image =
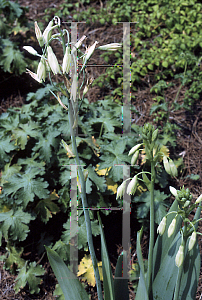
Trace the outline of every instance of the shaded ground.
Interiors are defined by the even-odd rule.
[[[201,149],[202,145],[202,99],[199,99],[195,105],[194,113],[188,113],[183,110],[175,112],[170,114],[170,122],[179,126],[180,130],[176,131],[177,139],[176,156],[183,157],[185,167],[180,177],[175,180],[174,185],[179,187],[184,186],[189,188],[196,199],[202,192],[202,153]],[[36,299],[44,299],[51,300],[56,299],[52,295],[56,281],[48,263],[44,265],[46,272],[41,288],[41,294],[32,296],[25,288],[16,296],[13,289],[15,276],[11,275],[3,269],[3,264],[0,262],[0,297],[2,300],[13,299],[23,300]],[[37,85],[25,74],[19,79],[18,83],[15,78],[15,85],[10,90],[10,82],[12,82],[12,78],[6,79],[4,86],[4,90],[0,88],[0,113],[5,112],[8,107],[15,106],[21,106],[24,102],[27,92],[36,89]],[[87,34],[88,38],[88,44],[92,44],[95,40],[99,40],[100,44],[115,42],[121,42],[123,34],[122,31],[122,26],[117,27],[116,31],[111,27],[107,25],[99,28],[89,27],[84,24],[78,24],[79,35]],[[148,121],[152,121],[152,117],[149,114],[151,105],[153,101],[150,92],[150,83],[147,88],[139,88],[135,94],[135,105],[140,113],[140,116],[135,115],[131,116],[136,124],[141,125]],[[49,0],[39,1],[38,0],[32,1],[22,0],[18,1],[21,5],[29,7],[28,19],[33,21],[38,20],[42,21],[45,8],[50,7],[57,7],[64,1],[53,1]],[[179,86],[179,81],[173,81],[174,85],[165,92],[165,99],[170,103],[174,100],[178,92]],[[106,91],[101,90],[97,87],[93,87],[88,94],[89,101],[94,101],[98,99],[102,99]],[[88,68],[95,79],[99,74],[104,73],[106,68],[96,68],[92,66]],[[201,272],[196,299],[199,300],[202,296],[202,272]],[[182,104],[186,88],[182,88],[179,94],[178,102]],[[186,175],[196,174],[200,175],[199,181],[191,181]],[[92,299],[97,299],[95,289],[89,287],[89,293],[91,289]],[[136,237],[131,231],[132,246],[132,254],[135,249],[133,241],[135,241]],[[101,1],[93,1],[93,4],[99,8],[102,3]],[[92,63],[99,64],[98,57],[94,56]],[[130,299],[134,299],[134,294],[131,287],[130,292]],[[199,243],[202,255],[202,240],[199,236]],[[199,227],[199,232],[202,232],[202,225],[200,222]],[[146,235],[144,244],[146,249],[147,238]],[[2,247],[0,251],[2,255],[4,251]],[[151,72],[150,76],[154,76]],[[117,246],[117,252],[119,251]]]

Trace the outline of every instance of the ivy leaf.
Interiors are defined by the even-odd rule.
[[[126,141],[124,140],[120,141],[120,140],[117,142],[113,142],[109,145],[104,147],[103,152],[105,153],[99,158],[104,162],[99,163],[99,169],[103,169],[111,167],[109,174],[109,177],[113,179],[112,180],[116,182],[122,179],[123,177],[123,168],[118,165],[124,165],[127,163],[125,162],[130,163],[130,159],[127,154],[123,154],[124,151],[126,146]]]
[[[41,198],[45,198],[47,197],[49,192],[46,188],[48,187],[48,183],[43,181],[43,178],[35,178],[39,172],[39,169],[37,168],[32,167],[32,168],[27,169],[24,174],[15,174],[9,178],[9,181],[4,184],[3,187],[5,194],[14,196],[14,194],[17,198],[16,203],[21,204],[25,207],[26,207],[28,203],[34,201],[34,199],[35,195],[39,197],[41,200]]]
[[[13,135],[12,134],[12,139],[15,140],[15,145],[19,145],[20,146],[22,150],[24,150],[27,143],[29,136],[34,137],[38,136],[39,127],[35,122],[31,121],[29,121],[28,124],[19,124],[18,128],[17,128],[12,131]]]
[[[80,276],[82,275],[86,278],[82,278],[83,280],[87,280],[87,281],[90,285],[94,287],[95,285],[95,278],[93,266],[91,257],[89,256],[91,255],[85,255],[83,259],[81,261],[78,267],[78,271],[77,275]],[[102,269],[102,262],[99,262],[97,263],[100,276],[100,279],[103,280]]]
[[[95,183],[96,186],[98,190],[101,190],[99,191],[104,192],[106,189],[105,177],[103,176],[98,176],[91,166],[88,166],[87,171],[88,169],[88,178]]]
[[[1,168],[3,166],[3,162],[8,162],[10,157],[6,154],[9,153],[13,150],[16,149],[16,145],[15,147],[14,142],[11,141],[11,137],[7,136],[8,137],[1,137],[0,140],[0,164]]]
[[[20,165],[15,164],[11,166],[10,167],[10,163],[9,163],[5,165],[4,168],[3,172],[2,173],[1,180],[1,184],[5,183],[8,179],[9,178],[13,175],[17,173],[19,173],[22,168]]]
[[[24,266],[25,262],[25,260],[21,258],[22,252],[23,254],[23,249],[22,247],[18,248],[10,245],[9,241],[7,244],[6,250],[9,252],[7,253],[8,257],[5,261],[5,268],[8,269],[13,273],[16,271],[16,265],[18,268],[22,268]]]
[[[8,240],[9,239],[21,241],[25,240],[27,236],[29,231],[30,231],[28,226],[25,224],[29,224],[31,220],[33,220],[36,218],[29,213],[23,212],[22,208],[19,208],[15,213],[13,210],[7,211],[9,212],[0,213],[0,227],[4,237]]]
[[[57,204],[52,201],[57,200],[58,200],[59,196],[54,192],[51,193],[48,198],[40,200],[36,206],[34,210],[36,214],[40,216],[41,220],[46,224],[49,220],[51,217],[52,219],[52,214],[55,214],[60,211],[60,209]]]
[[[37,265],[37,263],[35,262],[31,262],[29,265],[29,267],[27,267],[27,262],[26,262],[23,268],[21,268],[19,273],[15,281],[17,281],[17,282],[14,288],[17,294],[20,290],[20,289],[24,288],[28,282],[30,292],[31,294],[38,293],[39,293],[40,289],[38,286],[41,282],[41,278],[36,278],[39,276],[40,276],[44,275],[45,271],[41,265]]]
[[[53,295],[57,297],[57,300],[65,300],[65,298],[61,288],[59,284],[56,284],[56,287],[54,291]]]
[[[52,249],[52,250],[56,251],[61,258],[62,259],[65,261],[69,260],[70,258],[70,245],[60,240],[56,242]]]
[[[49,131],[44,133],[44,136],[41,134],[38,142],[33,149],[33,151],[38,152],[39,152],[40,156],[41,159],[44,160],[49,163],[52,155],[52,152],[51,147],[56,148],[56,147],[58,144],[58,142],[56,138],[60,133],[58,130],[54,130],[52,127]]]
[[[160,192],[159,190],[155,190],[154,193],[154,203],[155,221],[158,225],[159,224],[166,213],[166,206],[167,206],[164,201],[167,197],[168,199],[168,195],[165,195],[164,192]],[[143,193],[138,197],[135,197],[134,200],[136,202],[140,202],[142,203],[138,205],[137,211],[137,215],[138,219],[146,219],[149,212],[150,206],[150,192],[148,191]]]
[[[3,48],[3,52],[1,55],[0,65],[3,66],[5,72],[15,72],[19,74],[21,74],[25,71],[26,67],[26,64],[23,57],[22,53],[17,49],[17,51],[14,47],[14,44],[8,39],[2,39]]]

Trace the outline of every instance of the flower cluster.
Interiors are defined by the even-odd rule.
[[[72,61],[72,55],[75,54],[76,50],[81,46],[83,41],[86,37],[85,35],[74,45],[72,45],[72,52],[70,48],[69,37],[67,30],[60,30],[60,20],[58,17],[54,17],[49,23],[43,33],[41,31],[36,21],[35,24],[35,33],[40,46],[42,49],[43,54],[41,55],[34,49],[30,46],[24,46],[23,48],[31,54],[40,57],[40,61],[37,69],[37,73],[33,73],[33,72],[27,69],[27,71],[37,82],[42,83],[46,78],[46,73],[52,71],[53,75],[62,74],[68,74],[70,70]],[[51,46],[51,42],[55,39],[59,40],[65,50],[63,59],[62,66],[60,65],[54,52]],[[84,58],[83,63],[83,68],[95,50],[95,48],[98,43],[96,40],[94,44],[87,49],[83,57]],[[120,48],[122,45],[118,43],[114,43],[105,45],[99,47],[100,50],[109,50],[114,51]],[[67,32],[68,42],[64,46],[64,37]],[[53,29],[58,29],[58,33],[52,35]],[[85,93],[87,92],[85,89]]]

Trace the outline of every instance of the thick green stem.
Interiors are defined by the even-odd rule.
[[[78,168],[79,182],[80,180],[81,188],[81,195],[83,208],[84,212],[86,227],[88,244],[92,261],[95,275],[98,297],[99,300],[103,300],[101,283],[98,269],[96,256],[95,254],[92,236],[91,223],[88,208],[86,193],[86,187],[83,173],[80,164],[80,160],[78,154],[76,143],[76,140],[73,128],[74,121],[73,118],[73,112],[71,102],[69,102],[69,109],[68,113],[69,115],[70,131],[72,142],[73,153],[75,154],[75,161]]]
[[[155,163],[152,159],[151,164],[151,180],[150,197],[151,195],[150,202],[150,232],[149,249],[148,262],[147,281],[147,285],[148,293],[149,295],[152,291],[152,278],[153,260],[153,256],[154,238],[154,191],[155,175]]]

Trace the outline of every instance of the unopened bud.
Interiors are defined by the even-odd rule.
[[[138,144],[132,148],[129,152],[128,156],[129,156],[136,152],[142,145],[142,143],[140,144]]]
[[[165,170],[170,176],[171,174],[171,172],[170,165],[166,156],[163,156],[163,162]]]
[[[38,55],[38,53],[33,47],[29,46],[23,46],[23,48],[31,54],[34,55]]]
[[[168,237],[169,239],[170,235],[171,237],[174,232],[176,224],[176,218],[174,218],[171,223],[168,229]]]
[[[71,60],[70,48],[67,46],[66,49],[65,55],[64,55],[62,67],[63,71],[63,74],[66,73],[68,74],[69,73]]]
[[[41,79],[40,81],[36,73],[34,73],[28,69],[26,69],[27,73],[35,80],[40,83],[43,81]]]
[[[37,76],[40,82],[42,82],[42,80],[45,81],[46,75],[46,64],[44,56],[43,58],[42,56],[38,66],[37,71]]]
[[[197,199],[195,203],[196,204],[197,204],[201,203],[202,199],[202,193]]]
[[[83,41],[86,37],[84,34],[79,41],[75,44],[71,52],[73,54],[81,45]]]
[[[174,187],[170,186],[169,188],[172,195],[176,197],[177,195],[177,191]]]
[[[163,235],[165,231],[167,218],[165,217],[164,216],[160,223],[157,229],[157,233],[160,233],[158,234]]]
[[[89,59],[93,53],[95,49],[96,44],[98,44],[98,43],[96,40],[93,45],[88,48],[85,53],[86,55],[84,57],[86,63],[87,59],[88,61]]]
[[[152,141],[155,142],[157,138],[158,134],[158,129],[156,129],[152,134]]]
[[[132,157],[131,161],[131,165],[135,165],[139,156],[139,151],[140,150],[136,151]]]
[[[191,251],[193,248],[195,244],[196,240],[196,231],[193,231],[193,232],[190,238],[188,246],[188,251]]]
[[[127,190],[127,194],[131,195],[134,194],[135,194],[138,182],[138,178],[137,175],[135,175],[128,185]]]
[[[170,159],[169,162],[171,172],[171,176],[176,177],[178,174],[177,168],[174,163],[172,159]]]
[[[126,183],[126,181],[123,181],[121,185],[117,188],[117,192],[116,199],[121,198],[123,195],[125,191]]]
[[[43,47],[45,43],[45,40],[39,27],[36,21],[35,22],[35,31],[36,37],[39,43],[40,47]]]
[[[48,52],[47,56],[48,62],[51,69],[54,74],[54,75],[62,73],[60,72],[60,68],[56,57],[51,47],[49,45],[47,48],[47,54]]]
[[[45,43],[48,43],[49,39],[50,41],[52,31],[53,23],[53,21],[50,21],[48,25],[44,31],[43,34],[43,36]]]
[[[179,249],[176,255],[175,262],[175,263],[178,268],[182,265],[184,258],[184,246],[182,245],[180,245]]]
[[[99,50],[111,51],[115,51],[119,49],[121,46],[122,48],[122,44],[118,43],[110,43],[112,44],[108,44],[98,47]]]

